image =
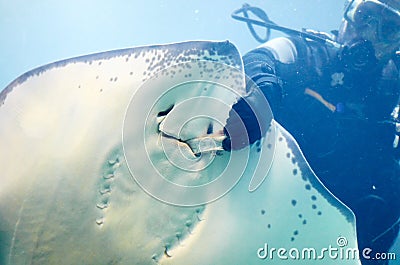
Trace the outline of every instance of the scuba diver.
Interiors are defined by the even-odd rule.
[[[400,148],[398,144],[400,132],[399,101],[400,88],[399,79],[400,56],[396,52],[400,45],[400,0],[348,0],[345,6],[343,18],[339,30],[328,34],[309,30],[297,31],[280,26],[270,21],[265,13],[261,9],[245,5],[231,16],[246,22],[255,38],[266,43],[242,56],[246,75],[254,81],[269,101],[275,119],[293,135],[315,173],[327,188],[353,211],[356,217],[358,242],[362,264],[388,264],[387,260],[374,259],[374,253],[388,253],[399,233],[400,199]],[[250,144],[262,138],[259,125],[244,99],[240,99],[232,109],[240,115],[248,131]],[[235,121],[229,118],[224,130],[228,137],[223,144],[225,150],[235,149],[236,135],[228,135],[235,130]],[[268,40],[270,28],[282,31],[289,36]],[[267,38],[262,38],[255,32],[253,25],[264,26],[267,30]],[[367,257],[363,257],[362,252],[367,247],[373,251]],[[263,21],[251,19],[248,14],[251,13]]]

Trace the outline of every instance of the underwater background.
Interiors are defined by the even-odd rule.
[[[37,0],[30,1],[22,0],[16,0],[12,1],[0,0],[0,31],[1,35],[0,48],[0,90],[21,74],[38,66],[63,59],[91,53],[141,45],[158,44],[176,42],[188,40],[231,40],[243,54],[258,45],[248,31],[246,25],[232,19],[231,13],[242,6],[243,1],[225,1],[197,0],[193,1],[173,0],[133,1],[121,0],[107,1],[103,0],[65,1]],[[276,0],[263,1],[250,1],[249,4],[263,8],[269,15],[271,20],[277,23],[299,29],[303,27],[326,31],[338,28],[344,3],[334,0],[279,1]]]
[[[0,91],[20,75],[36,67],[59,60],[97,52],[144,45],[169,43],[190,40],[229,40],[235,44],[243,54],[259,45],[251,36],[245,24],[231,19],[231,13],[242,6],[243,1],[201,0],[188,1],[178,0],[131,1],[123,0],[106,1],[102,0],[76,0],[62,1],[40,0],[16,0],[10,1],[0,0]],[[344,1],[332,0],[303,0],[281,1],[275,0],[265,1],[248,1],[249,5],[257,6],[265,10],[271,20],[279,24],[297,29],[308,28],[323,31],[329,31],[338,28],[342,15]],[[399,240],[394,249],[395,254],[400,255],[400,245]],[[400,264],[399,259],[390,264]],[[272,37],[280,35],[274,31]]]

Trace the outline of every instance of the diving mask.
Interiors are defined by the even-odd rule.
[[[376,26],[377,31],[377,35],[380,41],[389,42],[400,42],[400,11],[388,5],[377,0],[350,0],[345,9],[344,17],[348,22],[353,24],[355,28],[358,28],[367,25],[372,25]]]

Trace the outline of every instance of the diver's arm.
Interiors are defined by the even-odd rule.
[[[264,45],[249,52],[243,56],[244,69],[247,76],[256,84],[259,89],[255,89],[254,87],[247,85],[247,96],[239,100],[233,107],[231,111],[225,127],[224,132],[227,137],[223,144],[225,150],[232,150],[240,149],[255,142],[263,137],[266,132],[263,128],[268,128],[270,120],[266,120],[267,125],[261,123],[265,122],[256,119],[258,115],[254,114],[253,108],[263,112],[269,112],[268,107],[264,102],[266,97],[273,112],[279,109],[283,96],[282,83],[278,69],[277,64],[284,64],[296,68],[296,64],[298,52],[293,41],[287,38],[278,38],[264,44]],[[243,132],[243,124],[248,132]]]
[[[288,76],[289,72],[294,71],[303,66],[304,68],[304,59],[307,55],[308,49],[306,48],[307,42],[302,39],[295,39],[282,37],[274,39],[255,49],[249,52],[243,56],[244,67],[246,75],[254,81],[266,97],[271,105],[271,107],[274,111],[279,106],[283,96],[282,83],[283,75]]]

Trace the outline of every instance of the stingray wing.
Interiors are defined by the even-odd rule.
[[[317,247],[335,244],[336,237],[345,235],[351,247],[355,245],[354,218],[349,210],[328,193],[312,173],[294,141],[284,130],[274,123],[268,137],[254,146],[230,153],[220,150],[221,134],[231,107],[238,99],[246,94],[241,59],[235,47],[228,42],[188,42],[175,44],[142,47],[108,52],[65,60],[36,69],[18,78],[0,94],[0,160],[2,164],[0,194],[0,264],[187,264],[197,260],[202,264],[265,263],[257,255],[257,250],[269,242],[272,246]],[[275,137],[283,140],[276,142],[277,151],[274,160]],[[329,260],[323,260],[321,264],[330,264]],[[272,162],[268,177],[264,179]]]

